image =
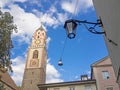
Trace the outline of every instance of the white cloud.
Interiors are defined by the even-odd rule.
[[[47,44],[47,48],[48,48],[50,43],[51,39],[52,38],[48,37],[46,43]]]
[[[91,71],[90,70],[88,71],[87,72],[88,77],[90,80],[91,76]]]
[[[11,2],[11,0],[10,1],[9,0],[5,0],[0,1],[1,4],[6,5],[11,9],[4,9],[4,11],[9,11],[12,15],[14,17],[14,21],[18,28],[18,33],[14,35],[20,35],[21,37],[21,41],[23,41],[27,43],[29,43],[29,41],[27,41],[31,37],[33,33],[40,25],[40,21],[43,21],[41,22],[45,23],[46,26],[50,26],[54,28],[55,28],[59,25],[63,23],[67,18],[67,14],[62,13],[58,13],[57,9],[55,8],[57,7],[51,6],[49,10],[46,11],[46,13],[41,12],[36,9],[33,8],[31,11],[31,13],[25,12],[25,10],[17,5],[18,4],[11,3],[14,2],[15,1],[19,1],[21,0],[17,0],[14,0]],[[26,0],[22,0],[21,1],[22,2],[28,1]],[[56,16],[53,15],[56,14]],[[24,36],[28,35],[27,36],[27,37]],[[28,39],[24,39],[27,38],[28,38]],[[31,3],[33,3],[32,1]],[[8,3],[10,4],[7,4]]]
[[[41,2],[41,0],[26,0],[31,2],[29,2],[32,6],[32,4],[36,4],[38,7],[42,7]]]
[[[13,0],[11,1],[23,2],[28,1],[26,0]]]
[[[65,20],[67,20],[68,16],[65,12],[65,14],[59,13],[57,13],[58,19],[60,23],[64,24]]]
[[[47,26],[51,26],[51,27],[55,28],[60,25],[63,24],[66,19],[67,19],[68,15],[65,13],[60,13],[58,9],[57,11],[57,9],[54,5],[52,6],[51,6],[49,10],[45,11],[47,12],[43,14],[42,12],[40,15],[40,20],[46,24]]]
[[[16,1],[19,2],[24,2],[28,0],[0,0],[0,6],[2,7],[7,6],[11,4]]]
[[[59,82],[63,82],[62,78],[61,80],[60,78],[60,74],[56,69],[54,66],[49,63],[49,61],[48,59],[47,65],[47,69],[46,73],[47,75],[46,80],[47,78],[46,83],[52,83]]]
[[[41,26],[40,19],[36,16],[34,14],[25,12],[24,10],[17,5],[10,5],[9,8],[10,6],[10,10],[6,9],[5,11],[9,11],[12,15],[14,18],[14,22],[17,26],[18,30],[18,33],[14,34],[13,35],[14,38],[16,36],[19,37],[19,42],[23,42],[30,43],[31,38],[33,34],[34,31],[35,33],[35,30]]]
[[[80,76],[77,76],[76,74],[75,79],[80,80]]]
[[[34,13],[37,17],[41,17],[43,14],[43,13],[36,9],[32,9],[32,13]]]
[[[62,9],[70,13],[75,14],[79,13],[81,11],[85,11],[89,8],[93,6],[92,0],[70,0],[66,1],[66,0],[62,2],[61,5]]]
[[[62,10],[63,8],[66,12],[67,11],[71,13],[74,13],[74,8],[72,7],[75,7],[73,3],[65,1],[63,2],[62,3]]]
[[[13,64],[12,65],[13,72],[12,77],[16,84],[19,86],[22,84],[24,69],[25,69],[25,65],[26,59],[24,57],[20,56],[17,57],[13,59],[12,60]],[[48,62],[47,61],[46,75],[46,80],[47,78],[46,83],[54,83],[52,82],[56,83],[54,82],[60,82],[64,80],[60,79],[60,74],[54,66],[50,64],[49,60],[47,60]]]
[[[56,13],[57,11],[55,7],[53,6],[52,6],[49,11],[53,13]]]
[[[11,2],[10,0],[0,0],[0,6],[3,7]]]
[[[9,4],[9,6],[7,6],[11,9],[3,9],[3,11],[7,11],[11,13],[11,14],[14,18],[14,22],[17,26],[18,30],[18,33],[14,33],[13,36],[14,37],[18,36],[16,37],[18,37],[18,42],[22,43],[23,42],[30,44],[31,39],[30,39],[37,28],[39,28],[41,24],[40,22],[42,22],[47,26],[52,26],[54,28],[61,24],[61,23],[65,23],[64,22],[67,18],[67,14],[58,13],[55,7],[53,6],[47,11],[45,11],[47,12],[43,14],[43,13],[35,9],[32,10],[33,13],[25,12],[25,10],[17,5],[13,4]],[[56,17],[52,15],[54,14],[55,12],[57,16]]]
[[[43,14],[40,18],[40,20],[46,24],[48,26],[50,26],[55,27],[59,25],[59,23],[58,19],[51,14],[50,13],[47,13]]]
[[[23,76],[25,65],[25,58],[21,57],[23,56],[19,56],[14,59],[12,59],[13,64],[12,65],[13,73],[12,77],[15,82],[18,86],[20,86],[23,78]]]

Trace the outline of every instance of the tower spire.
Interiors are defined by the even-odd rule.
[[[43,24],[40,20],[41,25],[39,29],[42,30],[44,30],[43,25]]]

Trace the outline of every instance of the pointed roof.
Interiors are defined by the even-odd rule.
[[[5,83],[4,84],[8,85],[10,87],[15,89],[13,90],[17,90],[17,87],[15,83],[8,73],[8,72],[3,73],[3,72],[0,73],[2,74],[1,81]]]
[[[42,23],[41,24],[41,25],[39,29],[42,30],[44,30]]]
[[[93,66],[97,66],[108,65],[112,65],[110,59],[110,57],[108,56],[106,57],[105,57],[100,60],[96,62],[91,65],[93,68]]]
[[[42,21],[40,27],[35,31],[42,30],[40,31],[45,30],[43,26]]]
[[[111,60],[109,56],[107,56],[103,58],[96,62],[92,64],[91,65],[91,79],[94,79],[94,75],[93,70],[94,67],[99,67],[112,66]]]

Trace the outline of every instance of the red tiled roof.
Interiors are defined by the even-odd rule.
[[[15,83],[8,73],[8,72],[3,73],[2,71],[1,73],[2,77],[1,78],[2,83],[3,82],[10,87],[16,90],[17,90],[17,87]]]

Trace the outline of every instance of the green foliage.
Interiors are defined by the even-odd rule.
[[[13,21],[13,16],[10,16],[12,15],[8,12],[5,12],[3,13],[0,8],[0,68],[6,68],[12,72],[11,64],[10,57],[10,53],[11,55],[10,51],[12,47],[13,48],[11,37],[11,35],[13,32],[13,30],[17,31],[17,28]]]
[[[22,90],[22,87],[21,86],[17,86],[17,88],[18,90]]]

